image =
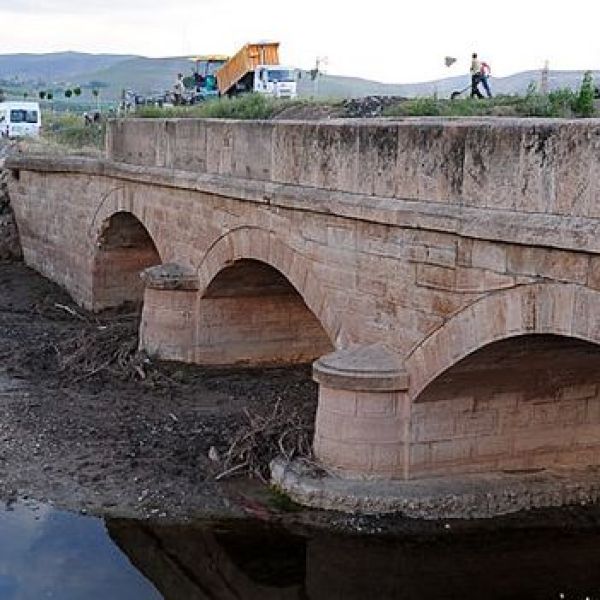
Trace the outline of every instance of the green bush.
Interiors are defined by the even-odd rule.
[[[576,94],[569,88],[564,88],[552,91],[548,95],[548,100],[551,106],[552,116],[559,117],[571,117],[575,106]]]
[[[552,117],[552,107],[548,97],[549,96],[536,92],[528,92],[525,97],[519,99],[514,106],[516,116],[529,117]]]

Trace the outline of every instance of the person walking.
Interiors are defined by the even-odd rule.
[[[473,53],[472,56],[470,71],[471,77],[471,98],[477,97],[481,99],[484,98],[479,89],[478,86],[481,81],[481,62],[479,61],[477,53]]]
[[[484,61],[481,61],[480,66],[480,80],[486,93],[488,98],[492,98],[492,93],[489,84],[488,80],[491,75],[491,69],[488,63]]]
[[[182,73],[179,73],[176,81],[173,87],[174,104],[177,106],[183,104],[183,96],[185,89],[184,83],[183,81],[184,77]]]

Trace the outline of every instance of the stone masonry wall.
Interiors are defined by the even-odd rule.
[[[99,293],[93,267],[98,251],[95,241],[104,222],[115,212],[128,210],[144,224],[156,246],[162,263],[175,262],[201,272],[211,261],[213,245],[222,238],[232,256],[251,259],[257,249],[263,252],[264,261],[270,264],[280,261],[282,274],[296,287],[337,348],[357,343],[385,342],[401,356],[407,356],[420,342],[441,327],[451,317],[483,297],[537,282],[569,283],[591,290],[600,290],[600,254],[475,239],[451,233],[368,222],[337,215],[283,208],[170,187],[84,174],[47,173],[23,170],[11,186],[26,262],[67,288],[80,303],[92,307]],[[219,273],[217,269],[209,275],[211,279]],[[600,335],[595,329],[589,335]]]
[[[421,119],[399,121],[355,120],[324,122],[252,122],[180,119],[162,120],[120,120],[109,123],[107,145],[108,159],[131,164],[226,176],[360,194],[479,208],[572,216],[597,216],[600,179],[594,176],[600,165],[600,120],[573,121],[530,119]]]

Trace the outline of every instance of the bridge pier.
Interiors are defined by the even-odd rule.
[[[176,264],[167,264],[146,269],[141,276],[145,285],[144,298],[139,339],[139,347],[150,355],[170,360],[177,360],[185,362],[194,362],[194,352],[195,315],[197,292],[197,282],[195,274]]]
[[[313,366],[314,379],[319,383],[319,399],[314,446],[316,457],[327,467],[349,477],[372,478],[408,478],[410,429],[410,403],[408,395],[408,377],[399,359],[383,345],[375,344],[335,352],[318,359]]]

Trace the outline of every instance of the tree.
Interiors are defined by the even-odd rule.
[[[583,78],[575,104],[575,109],[578,115],[582,117],[590,117],[594,115],[594,94],[595,92],[592,71],[586,71]]]
[[[51,92],[47,92],[46,95],[46,99],[48,100],[52,100],[53,98],[53,93]]]
[[[96,99],[96,109],[98,112],[99,114],[100,110],[100,96],[99,98],[100,93],[99,89],[93,89],[92,92],[93,95]]]
[[[78,86],[73,89],[74,96],[80,96],[82,92],[80,87]]]
[[[40,91],[38,95],[39,95],[40,100],[44,100],[46,97],[46,92],[44,91]]]
[[[65,90],[64,94],[67,99],[70,99],[72,97],[73,93],[74,92],[70,89],[66,89],[68,90]]]
[[[29,93],[28,92],[24,92],[23,94],[23,98],[26,100],[29,95]]]

